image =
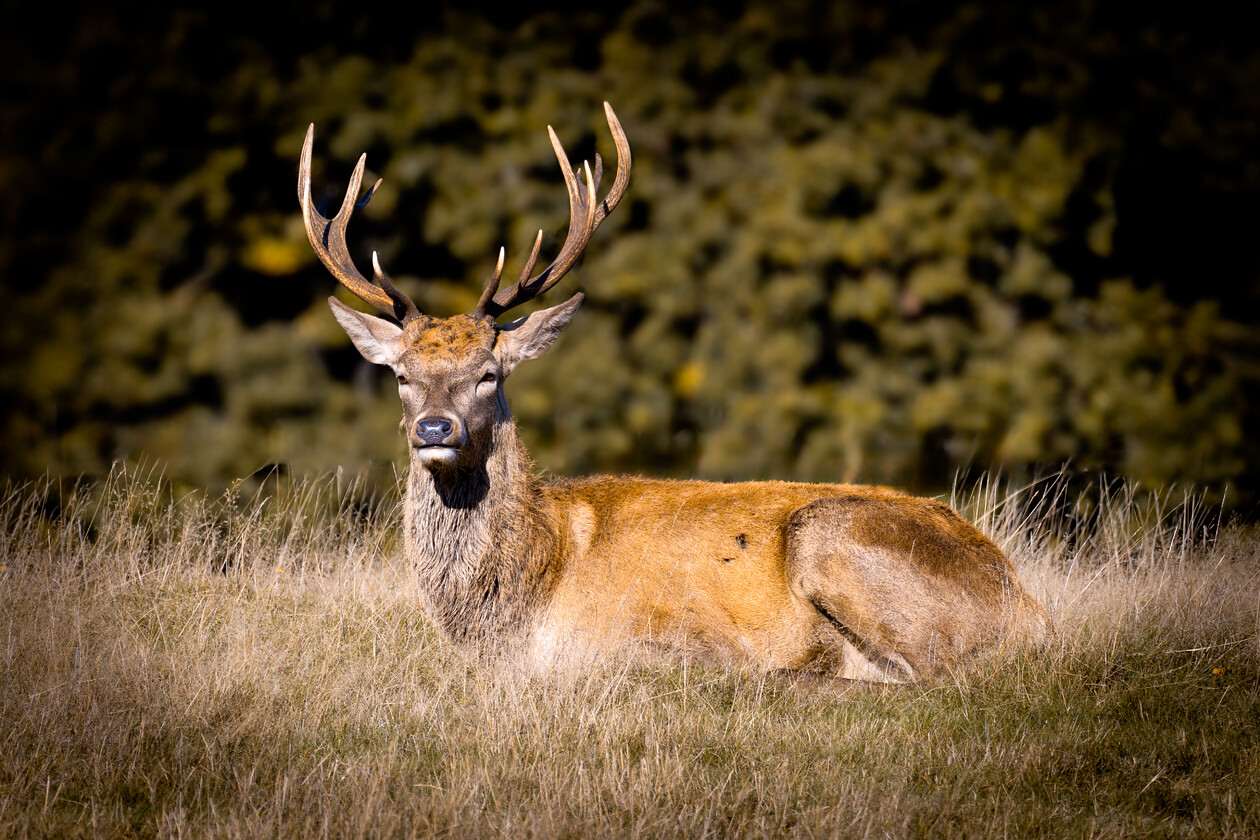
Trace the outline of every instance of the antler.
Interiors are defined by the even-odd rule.
[[[564,245],[555,260],[535,277],[530,276],[539,255],[543,232],[539,231],[528,259],[517,281],[506,290],[498,291],[506,253],[501,248],[497,266],[473,313],[495,318],[514,307],[542,294],[556,284],[578,261],[596,228],[615,208],[625,193],[632,165],[631,151],[623,130],[610,105],[605,101],[604,108],[618,154],[618,169],[612,186],[602,202],[595,199],[603,174],[602,158],[596,153],[593,175],[589,163],[583,163],[587,184],[583,187],[553,129],[548,127],[551,142],[565,178],[570,207],[570,224]],[[325,218],[312,204],[310,175],[314,133],[313,123],[306,134],[299,167],[298,194],[309,239],[318,257],[335,278],[361,299],[405,324],[421,316],[412,299],[394,286],[380,266],[376,251],[372,256],[374,272],[379,287],[366,279],[356,268],[346,246],[345,233],[352,214],[369,202],[380,184],[380,179],[357,201],[367,156],[361,156],[352,175],[340,209],[332,219]]]
[[[355,200],[359,192],[366,161],[366,154],[361,156],[352,175],[340,209],[332,219],[325,218],[314,206],[311,196],[311,162],[314,134],[314,124],[308,128],[301,156],[297,189],[309,240],[320,260],[335,278],[361,299],[405,324],[421,316],[414,303],[406,294],[395,288],[380,266],[376,251],[372,255],[374,273],[380,287],[369,282],[356,268],[346,246],[345,233],[353,212],[367,205],[382,181],[377,181],[361,199]]]
[[[548,267],[534,277],[529,276],[538,258],[543,232],[539,231],[528,259],[518,279],[511,287],[496,294],[504,265],[505,251],[501,249],[497,265],[473,313],[494,318],[514,307],[544,293],[558,282],[578,261],[596,228],[615,208],[623,196],[628,184],[632,161],[629,145],[621,126],[611,106],[605,101],[604,108],[618,154],[618,166],[613,185],[604,200],[598,203],[595,198],[604,172],[601,157],[596,153],[593,177],[589,164],[583,163],[587,183],[583,189],[559,140],[549,125],[548,130],[552,145],[565,178],[570,207],[570,221],[568,233],[560,253]]]

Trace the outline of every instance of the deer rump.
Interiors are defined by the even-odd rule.
[[[541,230],[517,282],[499,292],[505,251],[472,313],[430,318],[392,284],[373,253],[375,285],[357,271],[344,241],[351,213],[365,205],[380,182],[358,199],[366,159],[361,156],[337,216],[327,219],[312,206],[310,176],[314,126],[308,131],[299,169],[298,191],[310,243],[333,277],[389,318],[367,315],[329,297],[332,312],[366,360],[392,368],[397,378],[410,459],[404,506],[404,544],[431,618],[454,641],[494,649],[523,645],[539,662],[557,662],[627,642],[739,661],[769,670],[807,671],[860,680],[899,681],[925,677],[1005,640],[1041,640],[1051,631],[1045,609],[1022,588],[1009,561],[991,541],[944,504],[877,487],[770,482],[726,484],[610,476],[545,483],[538,481],[507,404],[502,384],[518,364],[546,353],[576,313],[583,295],[500,325],[498,316],[550,289],[577,262],[596,228],[619,203],[628,185],[631,162],[628,141],[609,104],[604,109],[618,153],[618,171],[607,196],[597,199],[603,161],[583,166],[584,185],[549,127],[550,138],[568,188],[571,224],[560,254],[546,269],[531,277],[541,246]]]

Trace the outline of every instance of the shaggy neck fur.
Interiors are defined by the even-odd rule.
[[[558,570],[553,562],[556,531],[532,472],[532,462],[519,440],[511,416],[496,422],[488,455],[472,468],[431,471],[413,456],[411,460],[405,512],[406,551],[416,565],[430,615],[453,641],[471,644],[492,643],[519,638],[532,627],[553,588]]]

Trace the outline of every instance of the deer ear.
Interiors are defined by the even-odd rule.
[[[583,293],[577,293],[567,301],[554,307],[540,310],[508,323],[499,328],[495,350],[505,374],[511,372],[520,362],[541,356],[552,346],[565,326],[570,322],[584,298]]]
[[[391,366],[398,360],[398,340],[402,332],[399,327],[383,319],[360,312],[344,304],[334,297],[329,297],[328,301],[335,317],[348,335],[356,348],[367,361],[377,364]]]

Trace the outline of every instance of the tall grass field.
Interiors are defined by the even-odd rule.
[[[952,837],[1260,837],[1260,533],[1221,522],[1191,502],[1120,488],[1077,506],[1054,481],[1009,491],[989,484],[952,500],[1011,555],[1023,579],[1054,614],[1058,636],[1044,649],[996,651],[941,679],[911,686],[864,686],[756,673],[723,664],[620,653],[579,672],[534,674],[509,659],[483,660],[443,642],[424,615],[398,537],[398,504],[340,483],[275,480],[215,497],[175,489],[157,475],[119,470],[102,484],[10,484],[0,506],[0,837]]]

